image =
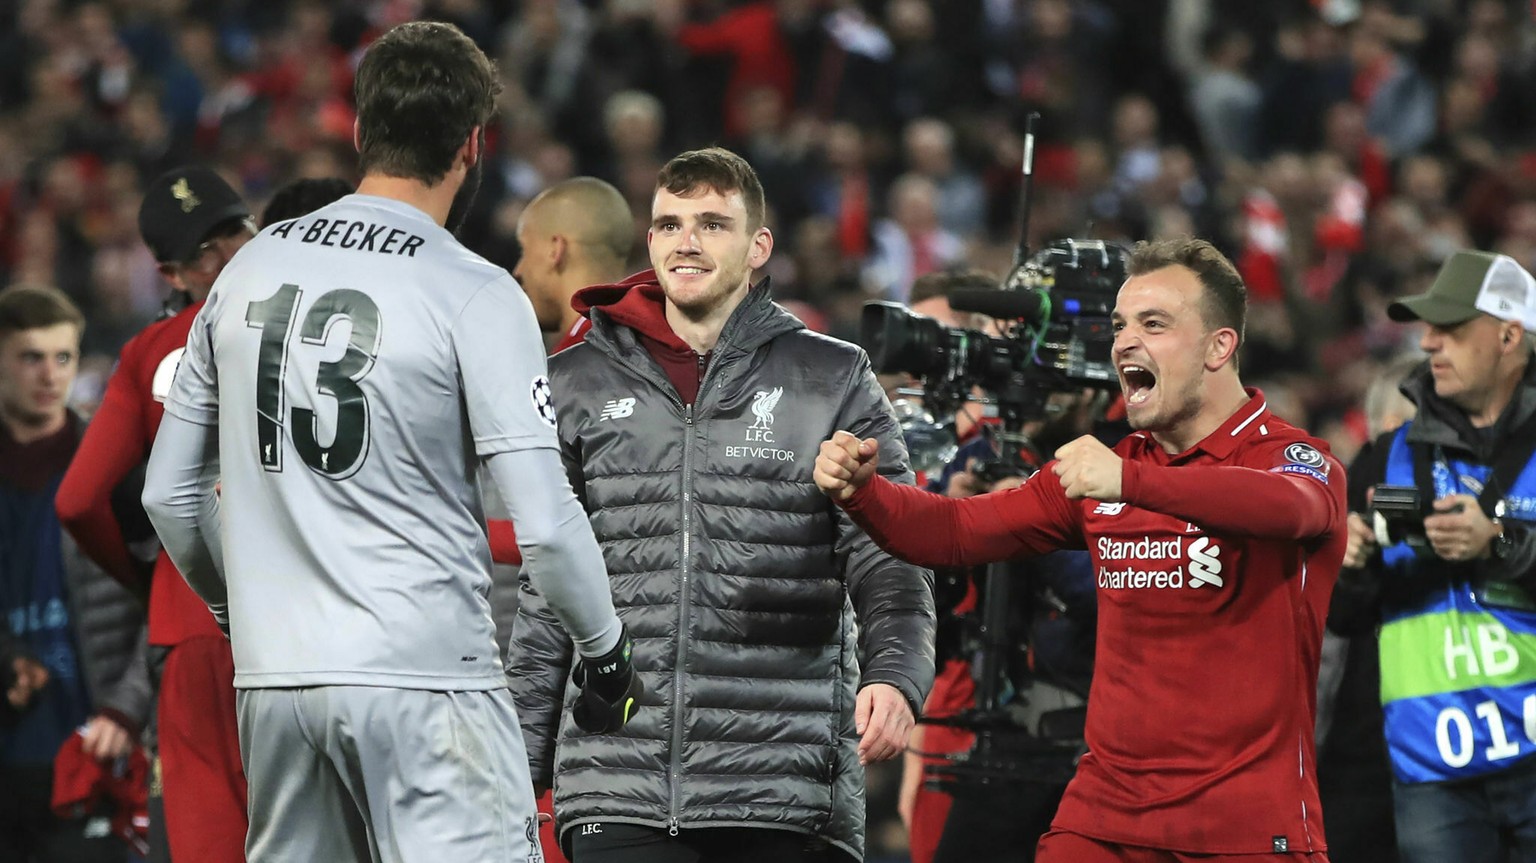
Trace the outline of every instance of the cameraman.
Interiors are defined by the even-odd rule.
[[[1056,459],[1018,489],[958,501],[901,487],[877,477],[879,443],[840,430],[820,447],[814,479],[878,544],[905,559],[943,566],[970,565],[1063,549],[1088,549],[1097,571],[1099,619],[1086,739],[1088,746],[1036,858],[1051,863],[1173,859],[1195,853],[1214,863],[1267,853],[1272,859],[1319,860],[1325,849],[1312,746],[1318,653],[1326,607],[1346,543],[1343,471],[1320,442],[1272,414],[1260,391],[1243,388],[1236,366],[1246,312],[1246,288],[1231,262],[1204,240],[1176,239],[1136,246],[1115,304],[1113,357],[1134,433],[1112,449],[1086,435],[1055,451]]]
[[[1401,386],[1419,413],[1388,439],[1372,502],[1390,545],[1378,547],[1377,531],[1358,514],[1350,514],[1344,576],[1333,614],[1341,626],[1353,617],[1356,629],[1380,620],[1381,695],[1394,778],[1393,794],[1399,849],[1404,863],[1536,859],[1536,682],[1536,607],[1531,594],[1536,548],[1529,522],[1536,521],[1536,374],[1530,361],[1536,317],[1536,280],[1511,258],[1483,252],[1460,250],[1448,259],[1427,292],[1392,304],[1388,313],[1394,320],[1426,323],[1420,345],[1430,359]],[[1417,489],[1420,508],[1394,520],[1385,517],[1381,484]]]

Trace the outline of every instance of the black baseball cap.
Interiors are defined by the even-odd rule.
[[[214,228],[227,221],[252,217],[250,209],[235,191],[213,170],[200,166],[183,166],[156,177],[148,186],[138,216],[139,229],[144,242],[160,263],[179,263],[189,260]]]

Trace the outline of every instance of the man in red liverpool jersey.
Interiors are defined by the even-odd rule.
[[[254,223],[247,206],[222,178],[207,168],[186,167],[163,174],[149,185],[139,213],[139,229],[166,279],[186,304],[180,311],[145,328],[124,347],[99,407],[59,488],[56,503],[61,520],[83,550],[109,572],[135,589],[149,591],[149,643],[166,652],[159,696],[158,734],[166,829],[173,860],[243,862],[247,827],[245,778],[240,759],[234,709],[233,668],[230,645],[204,603],[189,588],[164,553],[157,559],[149,585],[143,585],[120,525],[108,507],[98,506],[148,456],[163,413],[163,405],[192,323],[223,266],[253,234]]]
[[[1246,308],[1246,289],[1229,261],[1204,241],[1181,239],[1137,246],[1114,310],[1114,356],[1133,433],[1112,450],[1088,436],[1058,448],[1055,459],[1019,489],[958,500],[898,486],[876,476],[877,444],[842,432],[821,445],[814,480],[881,545],[896,555],[924,566],[972,565],[1063,548],[1087,548],[1097,577],[1099,611],[1096,658],[1086,731],[1088,749],[1035,858],[1050,863],[1219,861],[1264,859],[1327,860],[1314,768],[1313,732],[1318,655],[1327,604],[1346,544],[1344,472],[1322,443],[1270,413],[1261,392],[1241,386],[1237,364]]]

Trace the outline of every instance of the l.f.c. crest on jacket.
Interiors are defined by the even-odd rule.
[[[567,469],[602,547],[617,608],[635,642],[634,663],[649,692],[636,716],[619,734],[587,735],[568,716],[571,643],[525,578],[508,667],[536,785],[553,781],[559,834],[585,822],[628,823],[666,829],[751,826],[813,833],[859,859],[864,851],[864,772],[858,762],[854,715],[857,687],[877,682],[894,685],[918,714],[934,674],[934,610],[930,573],[886,556],[818,491],[811,476],[818,445],[839,428],[880,440],[882,473],[911,482],[898,426],[860,348],[814,333],[769,299],[766,282],[752,289],[728,321],[701,381],[697,403],[686,405],[631,328],[619,325],[599,305],[585,343],[555,356],[550,369]]]

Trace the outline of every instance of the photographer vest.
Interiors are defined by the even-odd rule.
[[[1536,606],[1518,586],[1481,577],[1478,564],[1440,561],[1428,548],[1418,554],[1404,542],[1383,549],[1387,595],[1380,634],[1381,692],[1387,741],[1396,778],[1407,783],[1471,778],[1503,770],[1536,752]],[[1472,494],[1486,511],[1502,501],[1504,518],[1536,523],[1536,466],[1527,450],[1522,463],[1496,472],[1495,467],[1449,457],[1437,447],[1420,453],[1417,462],[1404,425],[1393,438],[1384,479],[1387,484],[1434,489],[1423,503],[1452,494]],[[1485,494],[1490,482],[1505,491]]]

